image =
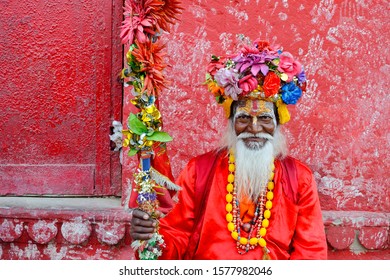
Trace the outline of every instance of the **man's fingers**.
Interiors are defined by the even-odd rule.
[[[157,221],[153,219],[146,213],[138,209],[134,209],[132,213],[130,232],[131,237],[135,240],[147,240],[151,238],[152,238],[153,234],[156,230],[157,225]]]
[[[149,226],[154,224],[154,222],[152,221],[145,221],[137,219],[136,219],[131,226],[130,230],[130,234],[133,239],[138,240],[146,240],[152,238],[153,234],[156,230],[155,226]],[[147,224],[147,226],[144,225]]]
[[[153,234],[144,234],[138,233],[134,233],[131,235],[134,240],[148,240],[152,238],[153,236]]]
[[[131,222],[132,227],[142,228],[140,227],[150,228],[154,229],[157,224],[155,220],[142,220],[137,218],[133,218]]]
[[[149,215],[146,213],[138,209],[134,209],[132,213],[133,217],[135,218],[144,219],[142,220],[147,220],[149,219]]]

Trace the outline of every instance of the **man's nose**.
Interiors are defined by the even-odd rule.
[[[263,127],[261,123],[257,119],[257,117],[253,117],[252,120],[252,121],[249,125],[249,132],[253,133],[254,134],[258,133],[263,131]]]

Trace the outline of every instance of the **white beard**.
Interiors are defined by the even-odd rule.
[[[241,139],[239,139],[236,145],[235,157],[236,161],[235,184],[238,198],[247,197],[255,202],[260,194],[266,189],[271,170],[271,166],[273,162],[273,145],[269,140],[260,148],[252,149],[247,147]]]
[[[271,166],[275,157],[285,157],[287,154],[287,147],[284,135],[280,132],[279,127],[276,127],[273,138],[270,134],[259,133],[257,136],[261,138],[266,138],[267,140],[264,144],[260,142],[251,142],[247,147],[241,138],[243,138],[248,134],[241,134],[237,137],[231,123],[225,136],[225,141],[224,146],[234,151],[236,160],[235,181],[236,190],[238,199],[246,197],[256,202],[261,193],[266,190],[267,185],[271,171]]]

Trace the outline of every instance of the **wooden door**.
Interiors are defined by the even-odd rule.
[[[119,39],[119,28],[122,11],[122,1],[86,0],[71,1],[67,0],[44,0],[40,1],[4,1],[0,3],[1,16],[0,21],[0,67],[0,195],[120,195],[120,166],[117,153],[111,150],[109,137],[112,120],[120,120],[121,112],[122,87],[117,79],[122,63],[122,49]]]

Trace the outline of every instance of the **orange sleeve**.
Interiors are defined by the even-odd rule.
[[[327,259],[327,246],[324,228],[318,195],[315,180],[310,170],[306,167],[302,165],[297,165],[299,182],[298,214],[295,232],[292,241],[292,245],[293,249],[290,258],[293,259],[311,259],[320,260]]]
[[[160,232],[164,237],[166,245],[163,256],[158,259],[183,259],[184,254],[186,251],[194,223],[194,194],[196,174],[195,169],[195,160],[191,160],[181,173],[176,182],[177,185],[181,187],[178,197],[178,202],[166,216],[160,220]]]

